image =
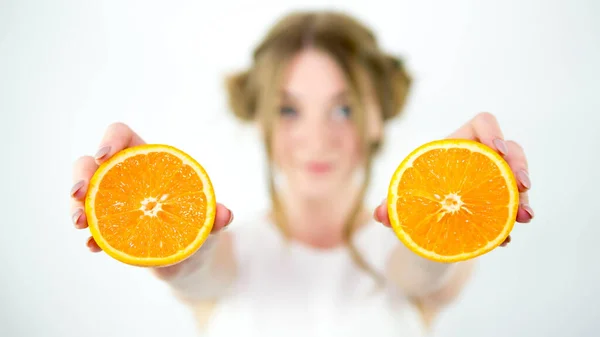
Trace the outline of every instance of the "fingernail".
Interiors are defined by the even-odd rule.
[[[534,217],[534,213],[532,208],[527,204],[523,204],[522,207],[529,215],[532,220]]]
[[[74,212],[72,216],[72,220],[75,225],[78,225],[78,222],[80,218],[83,213],[83,211],[82,209],[78,209],[78,210]]]
[[[499,139],[495,139],[493,142],[497,149],[502,155],[506,155],[508,151],[508,150],[507,146],[504,140],[497,138]]]
[[[110,146],[106,146],[101,148],[100,148],[96,154],[94,155],[95,159],[101,159],[109,153],[111,148]]]
[[[226,226],[227,226],[233,221],[234,217],[233,212],[230,211],[230,217],[228,222]]]
[[[531,187],[531,182],[529,176],[527,172],[523,170],[522,170],[517,173],[517,175],[519,180],[524,187],[528,189]]]
[[[81,180],[80,181],[73,185],[72,189],[71,190],[71,196],[74,196],[83,186],[85,181]]]

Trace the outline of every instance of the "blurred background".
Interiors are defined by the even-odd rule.
[[[216,1],[1,1],[0,6],[0,135],[2,142],[0,268],[0,336],[196,336],[192,314],[172,296],[167,287],[144,270],[125,266],[101,254],[90,254],[84,244],[89,232],[75,230],[70,220],[69,203],[72,163],[78,156],[95,153],[105,127],[114,121],[126,122],[149,142],[174,144],[202,162],[214,181],[218,199],[235,211],[237,220],[267,205],[261,143],[255,130],[234,120],[224,103],[223,76],[248,66],[252,48],[274,21],[292,9],[336,9],[346,11],[370,25],[387,51],[404,57],[416,81],[405,116],[389,125],[388,141],[376,167],[369,199],[375,206],[384,196],[392,171],[410,150],[426,141],[445,136],[482,110],[497,115],[506,137],[522,143],[528,156],[533,187],[529,198],[537,216],[531,224],[517,225],[510,246],[483,256],[475,278],[457,302],[446,310],[434,325],[434,337],[509,336],[600,336],[600,269],[598,243],[600,228],[598,223],[600,123],[600,1],[505,0],[501,1],[327,1]]]

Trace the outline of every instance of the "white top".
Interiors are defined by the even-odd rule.
[[[238,264],[238,274],[234,285],[229,294],[220,300],[203,335],[213,337],[238,336],[253,337],[321,337],[363,337],[367,336],[388,337],[413,337],[425,335],[423,321],[414,306],[390,284],[377,288],[372,276],[357,268],[345,247],[322,250],[298,243],[286,241],[274,225],[265,221],[251,224],[237,224],[229,230],[233,236],[235,254]],[[373,268],[382,273],[389,254],[396,245],[401,244],[392,231],[373,221],[356,232],[354,241],[361,254]]]

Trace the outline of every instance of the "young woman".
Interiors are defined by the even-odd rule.
[[[214,231],[204,245],[191,257],[175,266],[154,269],[155,275],[171,285],[175,293],[195,310],[208,336],[230,336],[240,332],[245,336],[421,336],[436,313],[457,296],[469,277],[474,261],[451,264],[436,263],[416,256],[403,246],[390,229],[385,202],[373,211],[364,206],[363,198],[370,179],[371,163],[383,140],[384,123],[401,112],[411,81],[400,60],[381,51],[372,32],[353,18],[334,12],[307,12],[290,14],[275,25],[256,49],[251,67],[229,78],[227,84],[231,108],[237,117],[255,124],[261,130],[269,159],[269,185],[273,208],[263,217],[243,219],[228,231],[222,231],[233,219],[233,213],[222,205],[218,205]],[[494,116],[488,113],[479,113],[448,137],[475,139],[495,149],[508,161],[518,180],[522,200],[517,217],[518,222],[529,222],[533,216],[526,193],[530,186],[524,152],[517,143],[505,140]],[[126,125],[118,123],[109,127],[96,155],[79,158],[74,167],[73,220],[79,230],[88,227],[83,209],[88,180],[100,164],[122,149],[145,142]],[[94,252],[101,251],[91,237],[86,244]]]

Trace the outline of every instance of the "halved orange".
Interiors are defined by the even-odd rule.
[[[519,194],[515,178],[509,166],[503,158],[492,149],[476,141],[457,139],[446,139],[427,143],[414,150],[403,160],[394,173],[389,186],[387,203],[390,221],[397,236],[407,247],[420,256],[439,262],[455,262],[470,259],[485,254],[501,244],[510,233],[516,220],[519,200]]]
[[[90,230],[96,242],[108,255],[124,263],[139,266],[166,266],[182,261],[196,251],[204,242],[212,229],[216,211],[215,195],[210,178],[202,166],[187,154],[176,148],[166,145],[141,145],[120,151],[100,166],[91,179],[86,198],[85,207]]]

